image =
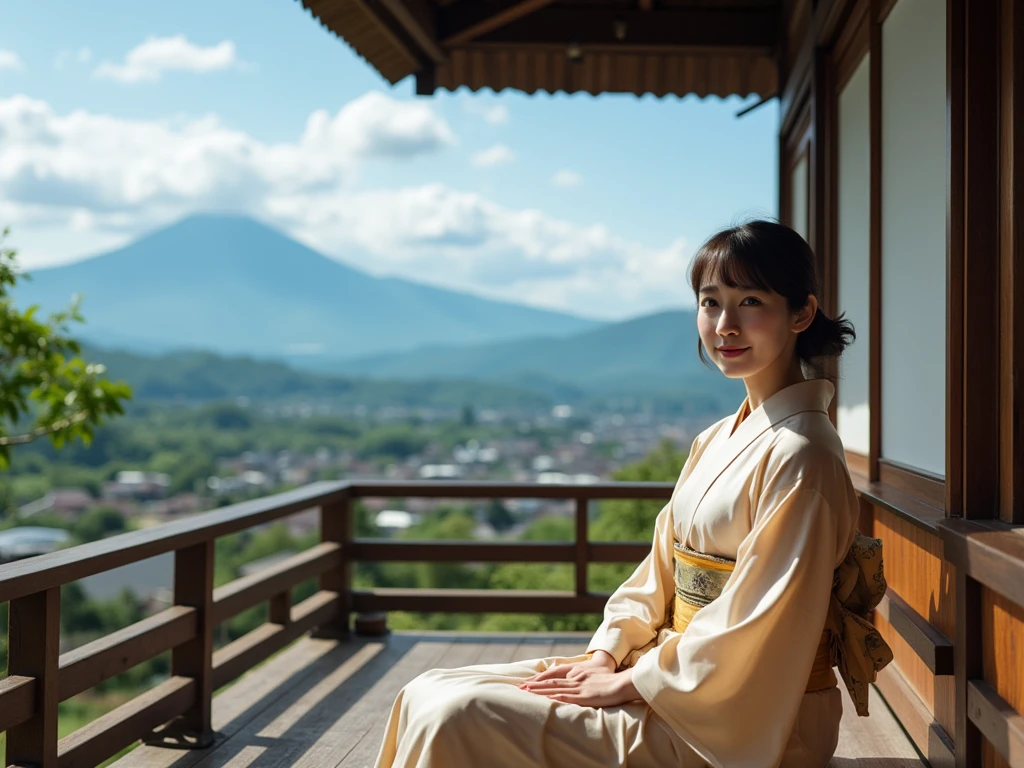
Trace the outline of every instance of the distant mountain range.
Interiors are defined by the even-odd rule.
[[[412,379],[449,377],[503,382],[529,388],[545,388],[544,382],[560,382],[592,393],[721,392],[727,397],[742,393],[742,384],[723,379],[720,373],[707,369],[698,359],[695,312],[679,310],[662,312],[559,338],[537,337],[484,345],[460,346],[429,346],[408,353],[376,355],[329,365],[332,372],[389,379]]]
[[[559,336],[599,327],[600,322],[396,279],[375,277],[322,255],[262,223],[239,216],[195,215],[144,237],[123,248],[68,265],[37,270],[16,289],[19,305],[38,304],[46,310],[64,308],[75,293],[82,295],[86,324],[78,333],[93,344],[149,353],[198,348],[225,354],[242,354],[303,363],[305,358],[326,360],[413,349],[425,344],[470,344],[508,340],[534,335]]]
[[[283,363],[242,357],[227,357],[208,352],[176,352],[153,356],[86,346],[82,351],[87,361],[105,364],[108,378],[126,381],[133,387],[133,401],[172,401],[192,403],[235,399],[241,397],[263,402],[329,402],[334,405],[379,407],[392,406],[459,408],[467,404],[487,408],[546,408],[552,403],[546,394],[491,382],[446,380],[384,381],[352,377],[332,376],[296,370]]]
[[[376,278],[328,258],[265,225],[244,217],[196,215],[142,238],[127,247],[69,265],[32,272],[32,280],[18,284],[16,295],[19,305],[38,304],[47,310],[65,307],[73,294],[82,294],[86,324],[74,332],[99,350],[114,376],[127,378],[141,399],[179,398],[205,400],[244,395],[262,399],[324,395],[370,404],[386,401],[448,403],[479,398],[496,403],[580,402],[585,399],[637,395],[676,407],[680,402],[701,410],[731,410],[742,396],[742,385],[702,366],[696,355],[697,339],[694,312],[668,311],[613,324],[496,301],[397,279]],[[383,380],[374,390],[368,379]]]

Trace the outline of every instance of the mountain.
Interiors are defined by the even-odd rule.
[[[39,304],[45,310],[63,308],[75,293],[83,296],[82,312],[88,322],[75,333],[91,343],[148,352],[190,348],[303,362],[303,358],[333,359],[412,349],[425,344],[487,343],[534,335],[560,336],[601,326],[598,321],[491,300],[394,278],[377,278],[328,258],[258,221],[238,216],[196,215],[150,234],[125,247],[69,265],[35,271],[15,291],[19,305]]]
[[[724,379],[718,371],[706,368],[698,358],[695,312],[681,310],[661,312],[561,338],[532,338],[492,344],[457,347],[449,345],[427,347],[401,354],[374,355],[331,365],[331,370],[342,373],[392,379],[415,379],[440,376],[491,381],[557,394],[556,386],[576,387],[593,394],[641,394],[710,395],[730,409],[743,395],[742,382]]]
[[[392,406],[459,408],[467,404],[491,408],[547,408],[552,403],[544,394],[490,382],[449,380],[387,381],[325,375],[296,370],[283,363],[240,357],[228,357],[209,352],[184,351],[158,355],[149,355],[85,346],[82,353],[88,361],[105,364],[108,378],[127,381],[132,387],[134,403],[171,400],[196,403],[242,397],[264,402],[328,401],[335,405],[379,407]]]

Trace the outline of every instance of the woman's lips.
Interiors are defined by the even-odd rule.
[[[734,358],[738,357],[750,349],[748,348],[719,348],[718,351],[723,357],[730,358]]]

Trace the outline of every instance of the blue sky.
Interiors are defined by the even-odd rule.
[[[742,216],[776,213],[776,104],[772,103],[739,120],[734,114],[750,100],[536,94],[441,92],[429,99],[414,96],[411,78],[393,87],[292,0],[179,0],[173,3],[37,1],[7,5],[0,33],[0,221],[13,227],[10,240],[29,269],[74,260],[111,248],[196,210],[227,210],[260,217],[330,256],[376,274],[395,274],[487,295],[599,317],[623,318],[692,302],[685,285],[685,265],[694,247],[716,229]]]

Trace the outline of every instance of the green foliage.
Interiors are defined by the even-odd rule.
[[[75,521],[71,529],[73,534],[83,542],[93,541],[128,530],[128,524],[122,513],[114,509],[106,507],[96,507],[79,516]]]
[[[499,533],[507,530],[515,524],[516,520],[512,514],[500,500],[494,499],[488,505],[486,512],[486,521],[490,525]]]
[[[428,442],[423,432],[409,425],[393,425],[375,430],[363,436],[359,442],[359,448],[363,454],[369,457],[385,457],[399,459],[404,459],[421,452]]]
[[[637,500],[616,500],[602,503],[600,515],[591,527],[591,539],[597,541],[649,541],[653,533],[654,521],[665,503]],[[634,482],[674,482],[678,477],[686,458],[686,453],[675,448],[671,441],[663,440],[658,447],[642,460],[619,470],[614,476],[614,480]]]
[[[131,397],[131,388],[124,382],[112,382],[104,377],[105,366],[85,362],[80,345],[69,333],[70,323],[83,321],[76,299],[67,310],[53,313],[45,320],[36,319],[38,308],[34,306],[22,311],[15,307],[9,292],[24,275],[18,274],[15,251],[2,245],[9,232],[5,228],[0,239],[0,470],[9,467],[11,447],[48,436],[56,448],[78,439],[89,445],[96,429],[106,418],[124,413],[123,402]]]

